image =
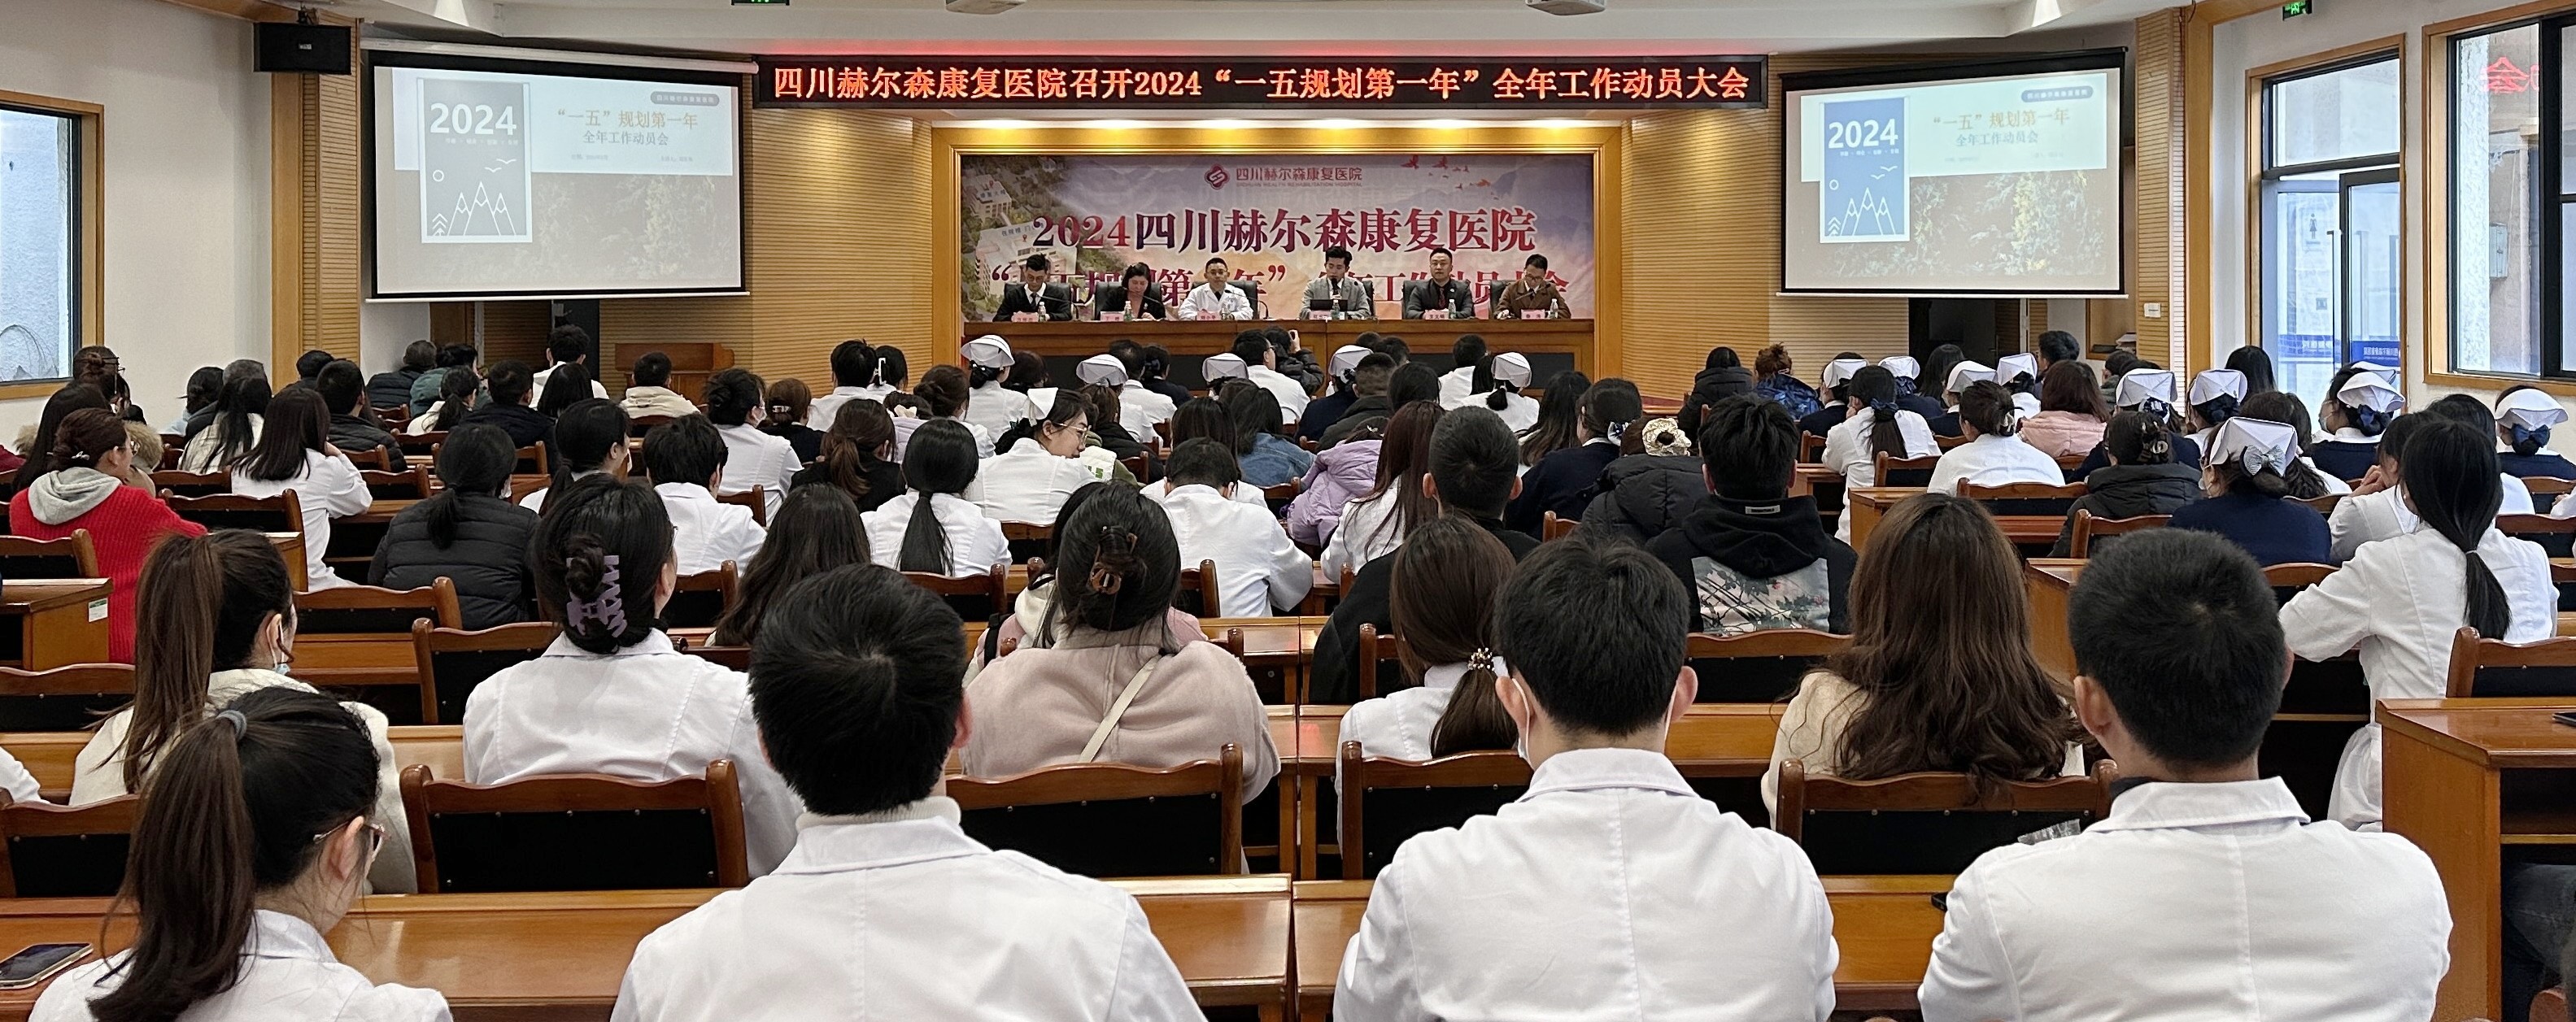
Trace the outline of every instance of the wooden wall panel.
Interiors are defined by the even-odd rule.
[[[353,360],[358,356],[362,209],[360,92],[357,76],[280,74],[272,79],[272,366],[287,366],[304,350],[319,348]],[[325,15],[328,23],[355,24],[345,18]]]
[[[2188,307],[2185,282],[2186,212],[2186,158],[2192,126],[2186,115],[2184,49],[2186,9],[2172,8],[2136,20],[2132,62],[2134,106],[2134,275],[2129,290],[2138,315],[2135,321],[2139,356],[2166,366],[2189,367],[2187,319],[2199,311]],[[2161,317],[2144,315],[2149,302],[2162,305]]]

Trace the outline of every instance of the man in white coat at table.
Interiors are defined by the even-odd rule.
[[[611,1016],[615,1022],[734,1022],[745,1019],[825,1019],[860,1022],[1001,1018],[1039,1022],[1194,1022],[1204,1016],[1133,896],[1095,880],[1069,875],[1019,853],[990,849],[961,830],[959,806],[944,795],[943,764],[969,737],[973,722],[962,697],[966,645],[958,616],[944,602],[883,566],[855,565],[801,581],[768,612],[754,646],[749,692],[764,754],[808,808],[792,851],[777,870],[671,921],[638,944]]]
[[[1222,257],[1212,257],[1205,263],[1202,281],[1187,294],[1176,314],[1176,318],[1194,320],[1252,320],[1255,314],[1250,300],[1242,290],[1234,285],[1229,266]]]
[[[2288,657],[2271,590],[2252,558],[2222,536],[2161,528],[2125,539],[2093,559],[2070,598],[2074,711],[2122,770],[2110,814],[2081,834],[1984,853],[1955,883],[1918,997],[1925,1022],[2267,1019],[2420,1022],[2432,1014],[2452,926],[2441,881],[2428,857],[2405,838],[2310,821],[2284,782],[2259,776],[2258,752],[2281,698]]]
[[[1690,706],[1698,687],[1683,655],[1691,617],[1688,595],[1670,570],[1635,546],[1578,534],[1540,546],[1520,566],[1499,597],[1493,624],[1499,658],[1509,663],[1495,690],[1520,733],[1519,750],[1535,769],[1526,794],[1494,814],[1407,840],[1381,873],[1340,969],[1333,1010],[1342,1022],[1427,1022],[1435,1019],[1650,1018],[1821,1022],[1833,1011],[1837,952],[1826,895],[1803,850],[1774,831],[1755,828],[1697,796],[1662,751],[1669,724]]]

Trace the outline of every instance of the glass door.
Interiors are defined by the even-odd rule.
[[[2367,361],[2390,367],[2402,367],[2402,200],[2397,169],[2380,169],[2342,174],[2338,180],[2341,197],[2342,312],[2340,331],[2343,361]]]
[[[2334,173],[2267,181],[2264,188],[2265,232],[2263,279],[2259,292],[2262,300],[2263,344],[2275,363],[2279,386],[2313,404],[2336,370],[2341,347],[2340,240],[2342,236],[2342,193]]]

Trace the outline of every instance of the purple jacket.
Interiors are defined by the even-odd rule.
[[[1287,508],[1286,531],[1292,540],[1317,547],[1325,545],[1338,525],[1346,505],[1374,488],[1380,445],[1380,440],[1359,440],[1333,446],[1319,453],[1306,475],[1304,489]]]

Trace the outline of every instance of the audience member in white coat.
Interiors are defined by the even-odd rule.
[[[355,1022],[446,1022],[451,1016],[440,992],[375,983],[337,960],[324,939],[363,892],[371,864],[390,840],[379,811],[379,761],[366,730],[340,705],[310,692],[273,688],[251,693],[218,713],[191,721],[174,736],[162,757],[166,765],[136,819],[127,906],[137,916],[129,950],[79,966],[55,979],[31,1010],[33,1022],[91,1022],[95,1019],[174,1018],[197,1022],[267,1022],[328,1019]]]
[[[966,497],[979,472],[973,438],[962,423],[933,419],[916,430],[902,469],[908,492],[862,515],[874,563],[896,567],[899,571],[931,573],[953,578],[980,575],[1010,559],[1001,524]]]
[[[2279,611],[2289,649],[2305,660],[2325,660],[2356,649],[2372,699],[2441,697],[2445,691],[2449,654],[2455,631],[2466,624],[2482,635],[2519,643],[2536,641],[2555,634],[2558,596],[2545,552],[2537,544],[2507,537],[2492,526],[2501,496],[2492,435],[2455,421],[2426,423],[2407,441],[2401,493],[2424,527],[2363,546],[2345,566],[2291,599]],[[2380,817],[2380,733],[2375,723],[2358,729],[2344,748],[2329,808],[2330,817],[2351,827],[2376,827]]]
[[[1538,402],[1520,393],[1531,381],[1532,371],[1526,357],[1518,353],[1507,352],[1492,356],[1474,370],[1471,380],[1472,392],[1455,405],[1444,403],[1444,409],[1479,403],[1494,411],[1513,432],[1520,433],[1536,425],[1539,409]]]
[[[640,487],[594,477],[554,497],[530,544],[539,609],[563,631],[541,656],[493,673],[467,697],[462,722],[465,781],[484,785],[555,774],[602,773],[648,783],[703,775],[711,760],[731,760],[740,787],[749,864],[755,876],[775,868],[794,840],[796,817],[802,807],[763,757],[753,723],[744,674],[678,650],[655,622],[675,589],[670,524],[661,502]]]
[[[1084,485],[1110,478],[1117,461],[1107,450],[1085,446],[1089,404],[1078,390],[1058,389],[1043,419],[1020,423],[1000,436],[1001,453],[981,463],[963,496],[977,505],[984,515],[997,521],[1053,525],[1065,500]]]
[[[1122,428],[1139,441],[1147,441],[1153,434],[1153,425],[1170,419],[1177,406],[1170,397],[1158,393],[1132,378],[1129,368],[1116,356],[1104,354],[1089,357],[1076,365],[1076,376],[1082,384],[1110,387],[1119,391]]]
[[[2247,399],[2249,383],[2244,373],[2233,369],[2214,369],[2204,371],[2192,379],[2186,402],[2186,427],[2190,432],[2190,438],[2200,451],[2207,452],[2213,443],[2218,427],[2238,413],[2241,405]]]
[[[1238,502],[1232,495],[1242,487],[1235,457],[1222,441],[1202,437],[1183,442],[1166,465],[1168,491],[1156,498],[1170,518],[1184,568],[1212,560],[1216,567],[1217,617],[1267,617],[1297,606],[1312,586],[1314,562],[1291,542],[1277,519],[1266,510]]]
[[[728,559],[746,567],[765,541],[766,531],[747,507],[720,502],[713,495],[723,480],[729,453],[715,428],[702,417],[692,416],[654,427],[646,435],[641,456],[673,531],[672,540],[678,574],[687,575],[718,569]]]
[[[2000,385],[1985,380],[1970,384],[1961,396],[1958,419],[1967,442],[1942,453],[1927,484],[1930,492],[1957,494],[1962,483],[1989,486],[2019,483],[2062,484],[2065,474],[2055,459],[2017,438],[2019,416],[2011,395]]]
[[[745,369],[726,369],[710,377],[703,389],[707,419],[714,424],[727,452],[722,479],[713,491],[721,496],[748,493],[757,486],[762,490],[765,514],[775,514],[802,463],[787,439],[761,431],[758,425],[765,410],[762,380]]]
[[[2351,495],[2338,502],[2329,516],[2333,560],[2337,563],[2348,561],[2363,544],[2416,531],[2422,522],[2409,507],[2401,484],[2406,444],[2424,427],[2440,419],[2448,398],[2419,412],[2396,417],[2378,439],[2378,461],[2353,489]],[[2514,476],[2499,474],[2500,500],[2497,514],[2532,514],[2535,510],[2529,490],[2522,480]],[[2473,427],[2488,428],[2488,423],[2471,421]],[[2472,399],[2462,398],[2471,406],[2483,409]]]
[[[1419,761],[1466,752],[1513,748],[1518,732],[1495,693],[1496,677],[1509,667],[1494,656],[1493,615],[1496,600],[1516,565],[1509,551],[1491,533],[1462,517],[1443,515],[1416,528],[1395,556],[1389,598],[1393,634],[1404,639],[1403,674],[1416,682],[1409,687],[1394,688],[1394,676],[1379,665],[1382,695],[1353,704],[1342,719],[1339,741],[1360,743],[1364,756]]]
[[[956,422],[967,430],[975,442],[977,458],[991,458],[995,453],[993,434],[965,417],[972,411],[973,396],[965,371],[953,365],[942,365],[926,371],[915,391],[931,421],[943,420]],[[908,434],[899,434],[898,441],[908,456],[910,439]],[[1012,400],[1025,400],[1014,393]]]
[[[1927,421],[1918,413],[1898,409],[1895,376],[1880,366],[1859,369],[1847,384],[1847,417],[1828,431],[1823,463],[1844,477],[1846,487],[1864,487],[1877,485],[1875,458],[1881,452],[1895,458],[1928,457],[1939,453],[1937,442]],[[1848,541],[1851,515],[1843,515],[1835,537]]]
[[[1918,997],[1926,1022],[2088,1022],[2100,1019],[2331,1019],[2358,1022],[2416,1022],[2429,1016],[2448,961],[2449,915],[2442,884],[2428,857],[2405,839],[2310,822],[2282,780],[2259,775],[2257,754],[2280,700],[2285,655],[2269,589],[2251,558],[2219,536],[2165,528],[2124,540],[2093,560],[2071,598],[2075,712],[2125,775],[2109,815],[2079,835],[1987,852],[1956,880]]]
[[[1492,627],[1510,671],[1496,686],[1534,771],[1526,794],[1496,814],[1412,837],[1383,869],[1339,971],[1334,1011],[1353,1022],[1388,1020],[1619,1017],[1822,1021],[1833,1011],[1837,953],[1826,896],[1803,851],[1776,832],[1760,829],[1698,797],[1662,752],[1670,721],[1689,708],[1698,685],[1683,656],[1692,610],[1672,571],[1633,545],[1594,540],[1579,532],[1532,552],[1503,591]]]
[[[2040,413],[2041,405],[2037,392],[2037,381],[2041,371],[2036,355],[2016,353],[1999,357],[1995,369],[1995,380],[2008,391],[2016,416],[2025,419]]]
[[[309,387],[295,387],[275,396],[269,405],[262,434],[246,455],[231,465],[231,492],[240,497],[272,497],[292,490],[299,502],[306,560],[306,591],[355,585],[330,569],[324,560],[331,536],[331,519],[365,512],[374,499],[354,464],[328,439],[329,415],[319,392]]]
[[[1312,397],[1299,380],[1277,371],[1278,351],[1263,332],[1247,331],[1237,335],[1229,354],[1244,363],[1242,377],[1268,390],[1280,403],[1285,418],[1292,421],[1301,418]],[[1211,391],[1218,385],[1214,379],[1209,379]]]
[[[726,1022],[751,1017],[893,1022],[938,1019],[1006,1018],[1045,1022],[1193,1022],[1202,1017],[1185,982],[1130,894],[1098,881],[1067,874],[1017,852],[992,850],[962,832],[958,805],[944,795],[942,764],[976,729],[963,695],[965,646],[959,618],[944,602],[881,566],[848,566],[808,579],[780,600],[756,637],[751,702],[765,754],[806,806],[794,847],[780,868],[740,890],[725,892],[647,936],[636,949],[611,1017],[616,1022]]]
[[[806,424],[811,428],[828,431],[842,405],[853,399],[862,398],[882,401],[885,395],[898,389],[904,373],[901,350],[893,347],[874,348],[863,340],[853,339],[840,342],[831,353],[830,364],[835,386],[830,392],[816,396],[809,406]],[[888,354],[894,359],[893,383],[888,383],[881,368]]]
[[[1459,407],[1477,390],[1473,384],[1475,373],[1488,358],[1488,345],[1480,335],[1466,334],[1455,340],[1451,350],[1451,368],[1440,377],[1439,401],[1444,409]]]
[[[961,356],[966,360],[970,397],[961,418],[993,437],[998,437],[1022,420],[1032,417],[1043,409],[1033,409],[1027,396],[1003,385],[1010,378],[1015,356],[1006,340],[996,335],[984,335],[961,345]]]
[[[661,416],[674,418],[700,412],[695,404],[668,387],[673,369],[671,361],[666,354],[655,350],[636,359],[631,368],[632,383],[618,399],[618,404],[630,417]]]
[[[518,505],[541,514],[546,495],[557,486],[568,488],[572,482],[595,475],[605,475],[622,480],[627,478],[632,449],[627,439],[632,420],[622,404],[600,401],[588,401],[575,404],[557,415],[553,431],[549,437],[549,484],[522,497]]]

